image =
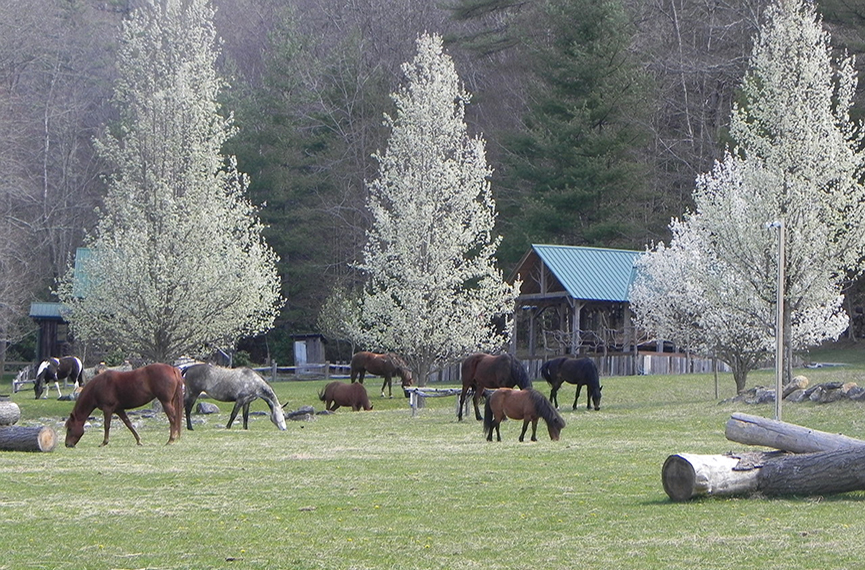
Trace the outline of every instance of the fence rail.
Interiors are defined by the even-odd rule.
[[[28,367],[35,364],[31,362],[15,361],[4,361],[3,367],[2,374],[10,374],[8,373],[16,374],[23,368]]]
[[[295,380],[310,379],[341,379],[350,377],[350,365],[342,363],[309,363],[298,366],[280,366],[275,361],[271,366],[265,367],[257,367],[252,369],[262,374],[270,376],[271,381],[287,380],[286,376],[293,376]]]
[[[612,354],[604,356],[589,356],[597,365],[602,376],[660,375],[700,373],[710,373],[714,370],[712,359],[691,356],[678,353],[654,353]],[[345,379],[350,377],[350,365],[343,363],[334,363],[327,362],[297,366],[279,366],[276,362],[268,367],[253,368],[258,372],[270,377],[271,381],[315,379]],[[429,373],[428,383],[460,383],[460,363],[455,363]],[[541,358],[521,359],[531,379],[541,379],[540,368],[547,359]],[[730,372],[730,367],[716,360],[717,372]]]

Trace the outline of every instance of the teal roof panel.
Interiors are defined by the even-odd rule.
[[[30,306],[29,316],[32,318],[43,319],[52,319],[63,320],[63,313],[65,309],[64,305],[60,303],[46,302],[33,302]]]
[[[74,270],[73,296],[77,298],[85,297],[90,287],[90,280],[85,269],[86,263],[92,256],[91,248],[79,247],[76,251]]]
[[[635,262],[642,253],[638,251],[574,246],[546,245],[532,245],[533,248],[546,266],[566,289],[569,295],[576,299],[621,302],[627,302],[629,289],[635,277]]]

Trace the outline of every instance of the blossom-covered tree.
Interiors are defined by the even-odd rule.
[[[848,325],[841,294],[845,279],[861,272],[865,247],[865,188],[862,183],[865,172],[865,153],[860,126],[851,121],[848,115],[857,83],[851,59],[833,60],[829,40],[811,3],[803,0],[778,0],[767,8],[767,20],[757,39],[742,89],[743,103],[733,107],[731,134],[738,145],[710,172],[699,177],[694,195],[695,211],[670,225],[674,234],[669,246],[659,245],[640,262],[641,273],[631,293],[638,322],[677,341],[713,351],[733,367],[738,390],[744,389],[747,371],[770,352],[776,330],[775,317],[778,265],[778,233],[767,230],[767,224],[780,220],[785,227],[784,337],[789,351],[838,337]]]
[[[233,132],[231,119],[222,117],[217,99],[223,84],[214,70],[218,53],[213,25],[213,11],[204,0],[149,0],[124,25],[118,65],[120,76],[115,87],[115,100],[122,117],[117,127],[108,130],[98,145],[100,153],[115,166],[95,233],[88,242],[90,255],[79,260],[80,276],[70,269],[58,287],[58,295],[71,311],[69,318],[77,338],[151,361],[166,361],[185,353],[197,354],[206,347],[230,347],[239,337],[259,333],[270,327],[281,304],[275,254],[263,240],[255,209],[245,197],[248,178],[237,170],[234,158],[221,156],[221,146]]]
[[[507,285],[493,260],[500,239],[494,236],[495,204],[491,193],[483,139],[469,136],[463,115],[470,95],[461,88],[452,60],[443,51],[441,37],[424,34],[418,38],[416,58],[403,66],[406,82],[393,97],[397,115],[385,117],[391,132],[385,153],[377,156],[380,176],[369,185],[368,205],[373,218],[361,267],[369,277],[361,301],[363,344],[370,348],[401,353],[415,373],[422,384],[433,366],[461,358],[472,351],[498,349],[506,343],[511,331],[511,317],[519,284]]]

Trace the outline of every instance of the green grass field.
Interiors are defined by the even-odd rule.
[[[222,413],[210,416],[170,447],[165,416],[146,421],[140,429],[144,445],[138,448],[122,423],[114,421],[110,446],[101,448],[101,428],[91,428],[74,450],[60,446],[52,453],[0,452],[0,568],[136,569],[269,568],[324,569],[524,569],[529,568],[644,569],[743,568],[826,569],[861,568],[865,530],[865,493],[795,498],[707,498],[672,504],[663,491],[659,474],[665,458],[672,453],[719,453],[744,447],[724,439],[724,422],[736,411],[772,417],[773,407],[718,403],[712,376],[605,377],[601,412],[562,408],[567,424],[560,442],[551,442],[540,425],[538,443],[518,443],[519,422],[502,424],[503,443],[485,442],[479,421],[456,422],[453,398],[430,399],[426,408],[413,418],[405,398],[380,399],[375,378],[367,384],[376,409],[369,412],[338,411],[310,422],[289,422],[287,432],[279,432],[264,415],[252,417],[249,431],[223,429],[231,406],[219,403]],[[862,404],[843,402],[821,406],[813,404],[784,405],[783,420],[865,439],[865,409]],[[62,421],[73,403],[32,399],[32,390],[11,397],[21,408],[23,425],[53,424],[63,439]],[[322,408],[315,395],[324,382],[279,382],[274,388],[289,410],[307,404]],[[814,382],[840,379],[864,382],[862,366],[854,365],[803,371]],[[773,373],[763,372],[752,375],[748,385],[772,385]],[[733,379],[721,378],[721,400],[733,396]],[[560,392],[562,404],[573,402],[573,386]],[[252,409],[267,410],[260,401]]]

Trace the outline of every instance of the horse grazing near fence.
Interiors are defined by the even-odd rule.
[[[126,410],[144,406],[155,398],[159,400],[169,420],[170,430],[169,444],[174,442],[180,437],[183,409],[183,380],[179,370],[167,364],[153,364],[130,371],[122,372],[109,370],[98,374],[83,387],[66,422],[66,432],[65,445],[70,448],[75,446],[84,433],[84,424],[92,411],[97,408],[102,409],[104,416],[104,438],[101,446],[108,444],[110,426],[112,414],[116,414],[133,434],[137,444],[141,446],[141,440],[126,414]]]
[[[601,393],[602,387],[599,381],[599,374],[596,364],[590,358],[583,358],[577,359],[569,357],[560,357],[545,362],[541,368],[541,374],[551,386],[550,400],[554,406],[558,407],[557,392],[564,382],[576,385],[576,393],[572,410],[576,410],[578,401],[582,387],[587,386],[587,409],[591,409],[593,403],[595,411],[600,409]]]
[[[271,410],[271,421],[281,430],[286,430],[285,417],[282,408],[272,388],[260,375],[250,368],[238,368],[234,369],[215,366],[208,364],[196,364],[185,368],[183,375],[186,388],[184,405],[188,430],[193,430],[191,419],[192,408],[202,392],[206,392],[208,396],[218,401],[235,403],[225,429],[230,428],[238,413],[242,408],[243,428],[248,430],[248,420],[250,403],[259,398],[265,401]]]
[[[493,429],[497,433],[497,441],[501,441],[500,430],[500,423],[507,417],[517,420],[523,419],[522,430],[518,440],[523,443],[528,424],[532,424],[531,441],[537,441],[536,432],[538,419],[545,419],[551,440],[558,441],[562,430],[566,425],[564,420],[555,408],[540,391],[534,389],[516,390],[509,388],[501,388],[490,392],[485,405],[484,430],[488,441],[492,441]]]
[[[351,372],[350,377],[353,384],[359,375],[359,382],[363,385],[364,377],[367,372],[374,375],[382,376],[384,379],[380,396],[385,397],[384,389],[388,388],[388,397],[392,397],[391,383],[393,375],[401,377],[403,389],[410,386],[414,383],[411,371],[405,362],[398,355],[391,353],[382,354],[365,351],[360,351],[353,356],[350,364]]]
[[[370,411],[373,407],[368,397],[365,387],[359,383],[353,383],[349,384],[337,381],[328,383],[319,394],[319,399],[325,403],[325,408],[330,411],[334,411],[341,406],[351,407],[353,411],[358,411],[362,408]]]
[[[53,381],[54,385],[58,392],[58,397],[62,396],[58,381],[62,379],[68,379],[73,381],[76,389],[84,384],[83,374],[84,368],[82,361],[78,357],[72,356],[67,356],[59,358],[51,357],[41,362],[38,368],[34,387],[35,399],[46,396],[46,385],[49,381]]]
[[[524,367],[517,358],[509,354],[493,355],[482,353],[476,353],[464,359],[461,369],[462,389],[459,402],[458,420],[461,421],[466,394],[470,388],[474,390],[473,402],[476,418],[479,422],[482,418],[479,408],[479,399],[486,389],[517,386],[522,389],[531,388],[532,383]]]

